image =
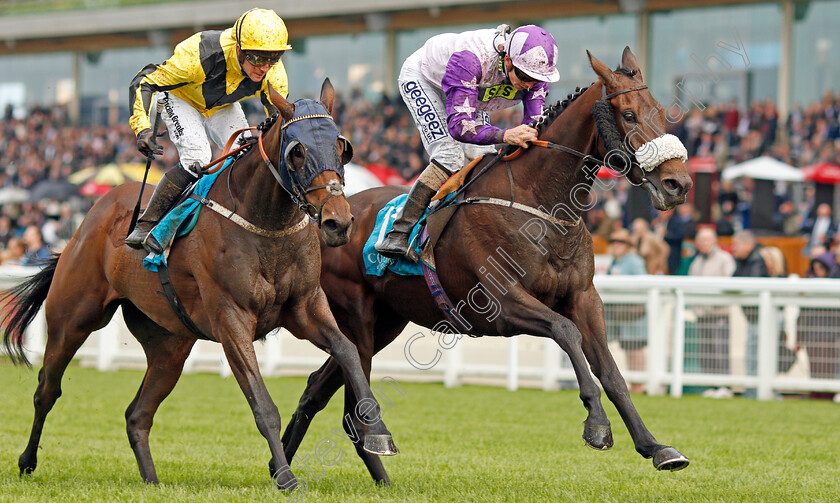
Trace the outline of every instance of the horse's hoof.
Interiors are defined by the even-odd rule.
[[[374,435],[366,435],[364,441],[363,447],[365,451],[379,455],[390,456],[398,454],[399,451],[392,439],[391,435],[385,434],[378,434]]]
[[[23,454],[19,460],[20,477],[23,477],[25,475],[30,475],[35,470],[37,462],[34,460],[25,460]]]
[[[677,471],[686,467],[690,464],[690,460],[672,447],[664,447],[655,453],[653,457],[653,463],[657,470],[664,470]]]
[[[597,450],[607,450],[613,447],[613,439],[610,425],[591,425],[585,424],[583,439],[588,446]]]
[[[276,471],[272,476],[272,478],[278,490],[285,491],[291,493],[298,485],[296,478],[289,467],[287,466]]]

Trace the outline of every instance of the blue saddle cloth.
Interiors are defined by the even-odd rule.
[[[167,250],[175,238],[185,235],[192,229],[202,206],[200,202],[193,199],[188,198],[171,210],[158,224],[151,233]],[[193,188],[192,193],[202,198],[206,196],[220,174],[232,164],[233,159],[229,158],[220,170],[215,173],[203,176]],[[150,253],[143,261],[144,268],[157,273],[159,265],[167,266],[165,254],[154,254]],[[184,232],[178,232],[188,219],[191,223]]]
[[[383,240],[392,227],[397,215],[404,205],[408,194],[403,194],[391,200],[378,212],[374,229],[364,245],[363,252],[365,268],[367,275],[382,276],[387,269],[402,276],[423,275],[421,266],[406,259],[389,259],[376,252],[375,245]],[[420,223],[414,227],[410,236],[410,241],[419,256],[420,252],[419,241],[416,237],[421,227]],[[425,216],[419,221],[424,222]],[[428,208],[425,213],[428,214]]]

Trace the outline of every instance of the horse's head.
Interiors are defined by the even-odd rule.
[[[348,242],[353,219],[349,205],[344,196],[344,167],[352,158],[353,152],[351,143],[340,134],[339,130],[331,115],[335,90],[327,78],[322,85],[320,101],[305,99],[290,103],[270,88],[270,100],[278,109],[283,119],[280,142],[281,176],[286,182],[284,186],[296,201],[318,224],[323,238],[328,246],[339,246]]]
[[[587,51],[592,67],[604,84],[602,98],[593,111],[603,140],[608,151],[605,158],[612,167],[619,166],[619,170],[633,185],[641,185],[648,193],[654,206],[660,210],[667,210],[685,202],[686,194],[693,185],[685,164],[687,157],[685,148],[675,136],[665,134],[665,117],[663,108],[653,97],[645,85],[635,57],[627,46],[623,53],[621,66],[613,71]],[[610,120],[598,116],[599,105],[603,115],[608,115]]]

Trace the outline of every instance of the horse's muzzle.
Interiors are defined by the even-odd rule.
[[[337,247],[345,244],[349,241],[353,220],[353,216],[349,220],[343,221],[336,218],[324,218],[321,223],[321,235],[327,245],[331,247]]]

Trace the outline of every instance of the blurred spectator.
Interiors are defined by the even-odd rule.
[[[699,362],[703,373],[711,373],[728,374],[730,370],[729,343],[729,319],[728,308],[716,306],[698,306],[693,309],[697,317],[696,326],[696,333],[698,341]],[[729,277],[735,272],[735,261],[731,255],[717,246],[717,236],[715,231],[709,228],[702,228],[697,233],[695,244],[697,253],[688,271],[688,276],[702,276]],[[716,396],[723,396],[727,388],[715,390]]]
[[[788,276],[787,267],[784,255],[778,247],[772,246],[764,246],[759,249],[759,252],[767,267],[769,277],[773,277],[782,278]]]
[[[835,379],[840,378],[840,309],[834,308],[810,308],[802,307],[797,323],[798,342],[805,348],[808,357],[810,377],[814,378]],[[828,251],[811,260],[808,276],[815,278],[827,278],[831,270],[836,266],[835,257]],[[813,398],[822,398],[824,394],[812,393]]]
[[[609,239],[613,231],[617,221],[608,216],[602,205],[598,204],[588,214],[588,218],[587,227],[592,235],[601,237],[605,239]]]
[[[26,246],[21,238],[11,237],[8,242],[5,249],[0,252],[0,264],[9,265],[19,265],[23,259],[26,251]]]
[[[647,344],[647,323],[646,306],[642,304],[619,305],[611,304],[606,309],[605,316],[607,320],[607,326],[612,329],[608,335],[613,340],[618,339],[620,346],[626,353],[628,370],[635,371],[644,370],[646,360],[644,351]],[[615,275],[639,275],[647,273],[644,261],[634,250],[629,231],[625,229],[620,229],[613,232],[610,237],[609,247],[613,260],[608,269],[608,274]],[[640,393],[644,391],[644,385],[640,383],[631,383],[629,388],[631,392]]]
[[[815,218],[806,220],[802,228],[802,232],[810,236],[808,245],[809,249],[818,246],[829,246],[833,238],[836,227],[832,214],[831,206],[825,203],[821,203],[817,208]]]
[[[793,204],[790,200],[785,200],[779,207],[773,217],[774,229],[780,235],[792,237],[800,235],[801,222]]]
[[[52,254],[50,250],[45,244],[40,230],[36,225],[31,225],[24,231],[22,239],[26,247],[25,255],[21,261],[21,265],[39,265],[44,260],[50,258]]]
[[[733,253],[736,263],[736,267],[733,277],[769,277],[769,272],[766,263],[760,253],[760,247],[753,233],[749,231],[742,231],[733,235],[732,246]],[[747,323],[747,336],[745,358],[746,374],[752,376],[757,375],[758,306],[744,306],[743,310]],[[755,389],[749,389],[745,395],[755,397]]]
[[[631,237],[636,251],[644,260],[648,274],[668,274],[667,263],[669,252],[668,245],[652,231],[648,222],[642,218],[638,218],[632,222],[633,233]]]

